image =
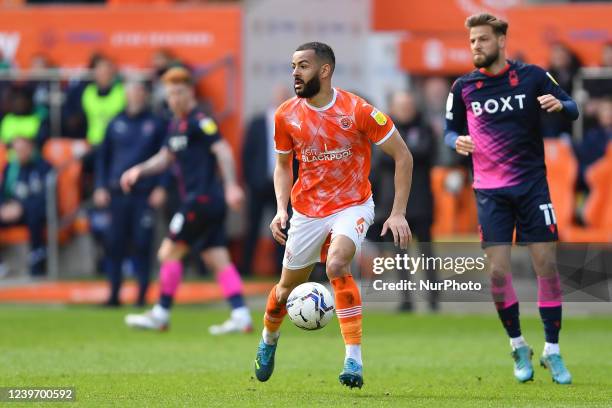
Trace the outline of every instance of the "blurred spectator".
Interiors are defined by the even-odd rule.
[[[30,86],[33,91],[33,101],[35,110],[40,117],[44,119],[48,118],[50,98],[50,81],[39,79],[35,79]],[[29,70],[31,74],[37,75],[46,73],[53,68],[46,54],[38,53],[32,57]]]
[[[110,122],[96,158],[96,189],[94,193],[94,202],[97,207],[103,208],[110,207],[110,226],[107,236],[108,240],[106,247],[109,264],[108,274],[111,290],[107,306],[119,306],[119,295],[122,279],[122,267],[131,249],[133,253],[133,265],[139,284],[137,304],[141,306],[145,304],[150,272],[154,229],[154,209],[160,207],[165,202],[165,190],[160,184],[161,177],[153,177],[142,179],[126,195],[120,188],[119,181],[123,172],[135,165],[146,160],[159,151],[164,139],[166,126],[148,108],[149,93],[143,82],[132,81],[126,86],[127,108]]]
[[[92,68],[94,81],[86,86],[81,97],[81,104],[87,120],[87,141],[93,146],[99,145],[103,140],[107,125],[111,119],[124,109],[125,105],[125,94],[123,86],[121,82],[117,80],[115,67],[112,61],[106,57],[100,56],[94,63]]]
[[[584,102],[584,114],[583,119],[585,128],[593,127],[597,125],[597,119],[599,108],[599,104],[603,99],[612,95],[612,77],[602,77],[604,78],[592,79],[588,79],[584,81],[584,89],[586,90],[588,98]],[[612,43],[603,44],[601,58],[601,68],[612,68]]]
[[[10,112],[3,117],[0,126],[0,141],[5,144],[10,144],[15,138],[20,137],[31,140],[40,147],[48,137],[48,122],[44,120],[35,112],[33,102],[31,90],[23,87],[13,87],[10,92]]]
[[[242,161],[244,177],[248,195],[247,232],[243,260],[242,273],[248,275],[252,274],[253,257],[260,234],[261,221],[266,209],[271,209],[274,215],[276,208],[276,199],[273,181],[273,176],[276,160],[276,155],[274,141],[274,115],[277,107],[290,97],[289,89],[283,85],[276,85],[272,91],[272,100],[268,109],[263,113],[254,117],[248,125],[242,152]],[[277,271],[281,268],[283,251],[279,244],[275,242],[276,248],[276,261]]]
[[[151,60],[151,64],[153,71],[154,79],[153,77],[152,105],[154,112],[158,113],[167,110],[166,104],[164,87],[160,79],[166,71],[169,68],[175,65],[180,65],[180,63],[171,50],[163,48],[154,51]]]
[[[46,184],[47,176],[51,170],[51,166],[38,155],[33,138],[18,136],[12,140],[13,155],[2,171],[2,181],[0,187],[0,234],[2,228],[19,225],[23,225],[28,228],[30,239],[30,249],[29,260],[30,272],[32,276],[41,276],[45,274],[46,252],[44,244],[44,232],[46,220]]]
[[[402,91],[397,91],[391,96],[389,113],[396,127],[412,154],[414,160],[412,186],[409,200],[406,211],[406,216],[413,235],[418,241],[418,254],[423,254],[427,257],[432,256],[431,249],[431,227],[433,223],[433,199],[430,175],[435,159],[437,144],[432,129],[417,109],[415,98],[412,94]],[[376,211],[374,223],[367,233],[371,240],[389,242],[394,240],[390,233],[381,238],[382,226],[393,205],[394,197],[393,181],[395,170],[394,160],[387,155],[376,155],[376,161],[373,165],[373,180],[376,202]],[[404,296],[400,309],[408,311],[413,309],[408,291],[403,291]],[[429,295],[429,305],[432,310],[438,310],[437,297],[433,290]],[[427,279],[433,282],[437,279],[435,270],[427,270]],[[400,279],[409,279],[408,272],[402,269]]]
[[[588,191],[588,187],[585,181],[585,174],[590,166],[605,155],[606,147],[612,140],[612,97],[609,97],[599,102],[597,118],[598,124],[597,126],[587,130],[582,141],[575,145],[575,152],[578,160],[579,166],[578,189],[582,191]]]
[[[581,66],[581,63],[577,56],[572,50],[562,43],[555,43],[551,48],[548,71],[557,82],[561,88],[571,95],[573,91],[573,80]],[[541,116],[543,137],[552,137],[571,136],[572,132],[572,121],[559,114],[547,114],[543,110]]]

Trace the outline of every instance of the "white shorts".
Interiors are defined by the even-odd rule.
[[[322,262],[326,256],[327,244],[338,235],[344,235],[352,240],[358,252],[367,232],[374,219],[374,203],[371,196],[365,203],[349,207],[331,215],[320,218],[312,218],[304,215],[294,210],[290,222],[283,263],[287,269],[300,269],[318,262]]]

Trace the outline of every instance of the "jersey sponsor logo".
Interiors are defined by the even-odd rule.
[[[325,147],[325,151],[321,152],[320,150],[312,148],[304,149],[301,152],[301,161],[305,163],[320,161],[327,161],[342,160],[352,156],[353,154],[351,145],[337,149],[333,150],[327,150],[327,146]]]
[[[374,109],[370,114],[374,119],[380,126],[384,126],[387,122],[387,119],[385,115],[381,112],[376,109]]]
[[[169,146],[171,151],[176,152],[183,150],[187,147],[188,143],[188,139],[186,135],[176,135],[171,137],[170,136],[168,143]]]
[[[546,72],[546,74],[550,79],[556,86],[559,86],[558,82],[556,81],[552,75],[548,72]]]
[[[491,114],[495,114],[499,112],[514,111],[516,107],[520,110],[524,110],[524,100],[526,96],[525,94],[520,94],[518,95],[513,95],[506,97],[500,97],[499,100],[496,98],[488,99],[483,103],[476,101],[471,102],[471,107],[474,114],[477,117],[481,116],[484,112]]]
[[[349,129],[352,125],[352,121],[350,117],[346,116],[344,117],[342,117],[339,122],[340,122],[340,126],[345,130]]]
[[[213,135],[217,133],[218,129],[217,125],[216,125],[215,121],[210,118],[204,118],[199,121],[199,123],[200,129],[207,135]]]

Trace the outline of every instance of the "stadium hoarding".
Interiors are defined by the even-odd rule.
[[[365,302],[396,302],[401,292],[409,292],[418,299],[425,299],[430,291],[437,292],[438,299],[443,302],[491,302],[491,279],[489,275],[489,260],[478,242],[444,242],[411,244],[407,251],[401,250],[390,243],[377,243],[365,242],[353,266],[354,274],[360,278],[362,295]],[[556,266],[559,273],[563,297],[566,302],[610,302],[612,298],[612,244],[607,243],[595,244],[559,243],[557,248]],[[537,284],[527,246],[513,246],[511,262],[516,290],[521,301],[537,302]]]
[[[93,52],[101,52],[109,56],[123,69],[127,71],[131,68],[149,68],[155,50],[166,49],[203,76],[199,86],[211,103],[215,113],[224,112],[220,125],[224,136],[229,139],[233,147],[237,149],[240,135],[240,109],[242,96],[241,75],[242,45],[242,8],[237,5],[210,5],[194,7],[177,7],[156,5],[155,7],[140,6],[124,7],[94,7],[74,6],[13,8],[3,9],[0,15],[0,53],[18,67],[27,68],[34,56],[44,54],[55,66],[69,68],[86,67]]]
[[[444,13],[440,12],[440,4],[436,2],[404,2],[401,7],[410,9],[409,17],[399,21],[388,15],[404,16],[394,8],[374,7],[373,18],[373,26],[378,29],[404,30],[408,34],[400,44],[400,66],[407,72],[424,75],[460,75],[473,69],[467,34],[464,25],[466,17],[472,14],[486,11],[505,19],[509,22],[508,56],[543,66],[548,65],[551,46],[555,43],[561,43],[570,47],[578,56],[584,65],[595,66],[601,64],[601,47],[612,39],[612,30],[609,23],[612,18],[612,4],[583,4],[529,5],[513,4],[509,7],[486,7],[475,2],[468,2],[457,0],[445,0]],[[458,3],[473,3],[473,7],[459,7]],[[387,2],[389,0],[379,0],[374,4]]]

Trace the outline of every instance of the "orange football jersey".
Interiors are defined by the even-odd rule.
[[[275,148],[278,153],[287,154],[293,152],[299,163],[299,176],[291,192],[291,202],[294,209],[303,214],[312,217],[325,217],[350,206],[364,203],[371,195],[371,186],[368,179],[371,163],[371,143],[380,144],[386,141],[393,133],[395,128],[390,118],[370,105],[361,98],[344,90],[334,88],[333,100],[327,105],[319,109],[307,103],[306,99],[295,97],[282,104],[277,110],[275,116]]]

